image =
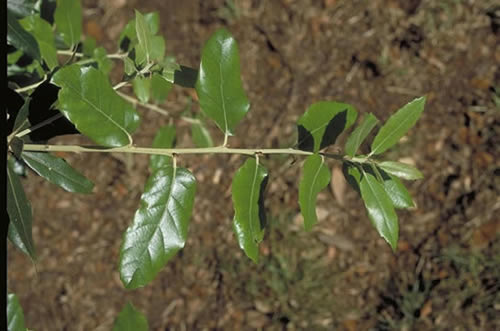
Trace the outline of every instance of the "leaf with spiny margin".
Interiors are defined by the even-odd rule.
[[[154,171],[148,179],[141,199],[140,206],[135,215],[133,224],[126,230],[120,252],[120,277],[126,289],[133,289],[147,285],[176,253],[185,246],[189,222],[192,211],[196,187],[195,177],[186,169],[167,165]]]
[[[196,122],[191,123],[191,133],[193,141],[196,147],[202,148],[213,147],[213,142],[210,133],[203,122],[201,117],[199,115]]]
[[[368,215],[379,234],[382,237],[389,243],[393,251],[396,251],[399,231],[398,219],[391,200],[385,189],[371,173],[363,172],[359,185],[363,201],[368,212]]]
[[[418,169],[411,165],[404,163],[400,162],[388,161],[378,163],[378,166],[388,173],[400,178],[407,180],[413,180],[422,179],[423,177],[422,173]]]
[[[25,326],[24,315],[23,310],[18,299],[17,295],[10,293],[7,297],[7,329],[10,331],[25,331],[27,330]]]
[[[358,149],[363,142],[371,131],[376,125],[378,122],[378,120],[373,114],[369,113],[363,120],[362,124],[359,125],[350,135],[345,145],[345,150],[346,154],[352,157],[355,155]]]
[[[176,130],[175,126],[171,125],[165,125],[158,130],[153,141],[152,148],[173,148],[175,144],[176,136]],[[154,171],[159,169],[167,165],[172,165],[172,157],[165,155],[151,155],[150,162],[150,168]]]
[[[58,65],[57,52],[55,47],[55,43],[51,25],[46,21],[37,15],[33,15],[24,18],[18,22],[26,29],[26,30],[34,36],[38,43],[42,59],[45,61],[50,70],[54,69]]]
[[[72,47],[77,44],[80,40],[82,29],[82,12],[81,5],[79,0],[72,1],[64,0],[57,0],[57,5],[56,9],[54,13],[54,18],[56,26],[56,30],[60,33],[64,42],[67,46]]]
[[[228,136],[233,134],[235,128],[249,110],[250,105],[242,85],[240,70],[240,62],[237,43],[228,31],[224,29],[221,29],[216,31],[206,43],[203,48],[198,78],[195,86],[199,99],[200,106],[202,110],[208,117],[214,121],[224,134]]]
[[[104,73],[92,67],[80,67],[77,63],[60,69],[52,78],[52,82],[62,88],[58,95],[59,106],[61,111],[76,127],[81,133],[86,135],[98,144],[109,147],[120,147],[132,143],[131,135],[139,125],[140,119],[134,108],[120,97],[113,89]]]
[[[149,330],[148,322],[145,316],[139,311],[129,302],[125,306],[121,311],[114,322],[113,331],[145,331]]]
[[[50,182],[59,186],[69,192],[91,194],[94,184],[80,173],[73,168],[63,159],[44,152],[30,152],[24,151],[22,154],[22,158],[29,167],[42,177],[46,179]]]
[[[41,57],[39,46],[34,36],[25,30],[10,11],[8,11],[7,16],[7,43],[13,46],[22,51],[34,59],[40,61]]]
[[[249,158],[233,177],[232,188],[232,197],[235,213],[233,224],[233,229],[236,235],[240,248],[244,250],[247,256],[255,262],[258,263],[258,245],[263,239],[266,220],[265,212],[263,204],[263,195],[267,181],[267,170],[261,165],[257,163],[255,159]]]
[[[165,79],[158,73],[153,73],[151,80],[151,97],[155,103],[159,104],[163,103],[167,99],[168,95],[172,88],[173,84]]]
[[[301,116],[297,122],[298,132],[298,144],[299,149],[309,151],[316,152],[330,145],[334,144],[339,135],[353,124],[357,116],[357,112],[353,106],[343,103],[336,102],[320,101],[309,106],[305,113]]]
[[[146,77],[136,76],[133,81],[132,83],[134,92],[137,97],[141,103],[146,103],[148,102],[150,97],[151,83],[151,79]]]
[[[327,166],[325,165],[323,157],[317,154],[315,154],[307,157],[303,167],[303,174],[299,186],[299,206],[304,219],[304,226],[306,231],[310,231],[312,229],[313,225],[317,223],[316,206],[316,201],[318,193],[327,186],[330,181],[331,176]]]
[[[8,229],[8,237],[12,243],[24,253],[28,255],[32,260],[36,260],[35,249],[32,236],[32,215],[31,206],[29,200],[27,199],[19,177],[13,172],[14,162],[12,158],[8,160],[7,175],[7,211],[9,216],[10,222]]]
[[[425,97],[421,97],[415,99],[401,108],[387,120],[385,124],[380,128],[371,145],[371,154],[376,155],[382,153],[397,143],[417,121],[423,112],[426,99]]]
[[[135,22],[136,28],[136,32],[138,43],[138,45],[145,56],[146,62],[148,63],[150,62],[152,46],[152,39],[153,35],[148,24],[147,23],[144,17],[140,12],[136,10],[135,12],[136,24]],[[139,63],[136,58],[136,63],[140,64]]]

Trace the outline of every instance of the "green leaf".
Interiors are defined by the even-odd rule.
[[[157,132],[153,141],[152,148],[173,148],[175,144],[176,136],[176,131],[175,126],[171,125],[167,125],[160,128]],[[151,155],[150,162],[150,168],[154,171],[159,169],[167,165],[172,165],[172,159],[170,156],[162,155]]]
[[[264,234],[264,228],[266,221],[263,203],[263,194],[267,181],[267,171],[264,167],[257,163],[255,159],[249,158],[239,169],[234,176],[232,184],[232,199],[235,210],[235,214],[233,222],[233,228],[240,246],[245,252],[247,256],[255,262],[258,262],[258,244],[262,241]]]
[[[198,116],[197,120],[199,121],[191,123],[191,133],[193,141],[196,147],[203,148],[211,147],[213,146],[213,142],[210,133],[200,118]]]
[[[7,43],[21,50],[34,59],[40,61],[41,59],[40,50],[37,42],[35,38],[31,34],[26,31],[16,19],[13,14],[8,12],[7,17]]]
[[[348,139],[345,145],[345,150],[347,154],[352,157],[355,155],[358,149],[363,142],[371,131],[376,125],[378,122],[378,120],[373,114],[369,113],[364,119],[362,124],[357,127],[351,134]]]
[[[180,67],[173,56],[167,56],[163,58],[163,59],[159,64],[161,65],[162,69],[161,76],[166,80],[171,83],[174,83],[175,72],[178,70],[181,70],[181,65]],[[194,80],[191,87],[193,87],[194,89],[194,85],[196,81],[197,75],[197,70],[193,69],[196,73]]]
[[[37,174],[46,179],[50,182],[59,186],[69,192],[82,193],[91,193],[93,188],[94,184],[73,168],[63,159],[47,153],[41,152],[25,152],[22,153],[22,158],[30,168],[34,170]]]
[[[105,49],[102,47],[94,48],[93,55],[94,58],[97,62],[99,70],[103,72],[107,77],[111,71],[113,66],[113,62],[107,57],[107,53]]]
[[[299,119],[297,123],[298,129],[298,149],[316,152],[334,143],[337,138],[342,132],[353,124],[357,116],[357,111],[350,105],[342,103],[322,101],[312,104],[307,110]]]
[[[330,181],[330,172],[324,162],[324,160],[318,153],[307,157],[303,167],[303,175],[299,185],[299,206],[304,219],[304,226],[306,231],[310,231],[313,225],[317,223],[316,206],[316,201],[318,193],[327,186]]]
[[[137,38],[136,29],[136,18],[132,18],[127,24],[122,31],[120,35],[118,43],[121,49],[127,51],[135,46],[138,42]],[[144,18],[149,27],[151,34],[154,35],[158,32],[159,28],[159,12],[151,12],[143,15]],[[129,44],[127,48],[121,47],[125,39],[129,39]]]
[[[54,18],[57,30],[61,35],[64,42],[67,46],[72,47],[77,44],[80,40],[82,29],[82,12],[81,5],[79,0],[70,1],[66,0],[57,0],[57,5],[56,9],[54,13]]]
[[[383,179],[383,185],[387,194],[391,200],[395,208],[403,209],[415,207],[415,205],[408,191],[402,182],[398,178],[381,171]]]
[[[362,198],[372,223],[382,238],[383,237],[389,244],[394,252],[396,251],[399,231],[398,220],[391,200],[384,188],[371,173],[364,172],[359,185]]]
[[[127,57],[125,58],[124,59],[124,70],[126,75],[131,76],[137,71],[136,68],[134,61],[128,57]]]
[[[58,65],[57,52],[55,46],[54,37],[51,25],[46,21],[36,15],[32,15],[21,20],[19,22],[26,30],[34,36],[38,43],[42,58],[46,63],[50,70],[54,69]]]
[[[7,299],[7,313],[8,331],[26,331],[24,316],[23,310],[18,299],[17,295],[13,294],[8,294]]]
[[[162,61],[165,54],[166,45],[165,47],[165,39],[161,36],[153,36],[151,40],[151,53],[150,55],[152,60],[157,61]]]
[[[417,121],[421,115],[421,114],[424,109],[426,99],[424,96],[419,98],[415,99],[400,109],[388,119],[378,132],[373,141],[371,147],[371,154],[381,154],[398,142]]]
[[[7,209],[10,221],[8,232],[8,237],[12,243],[33,260],[35,260],[35,249],[32,237],[32,215],[31,206],[28,199],[26,197],[19,177],[14,173],[13,166],[13,160],[9,159],[7,170]]]
[[[184,247],[193,205],[196,185],[194,176],[186,169],[166,165],[152,173],[147,182],[141,198],[140,206],[135,215],[133,223],[126,231],[120,253],[120,275],[123,283],[127,289],[134,289],[148,284],[164,266],[178,251]]]
[[[411,165],[399,162],[389,161],[385,161],[377,164],[378,166],[388,173],[403,179],[410,180],[422,179],[423,177],[422,173],[417,169]]]
[[[353,163],[347,162],[343,162],[342,170],[344,177],[349,185],[359,194],[360,194],[359,184],[361,180],[361,172],[357,166],[356,167]]]
[[[136,10],[135,12],[136,16],[136,32],[138,43],[138,45],[145,54],[146,62],[148,63],[150,62],[152,47],[152,40],[153,34],[152,34],[149,26],[146,21],[144,17],[140,12]]]
[[[28,117],[29,113],[29,108],[31,100],[31,97],[27,97],[23,105],[19,111],[16,117],[13,128],[13,133],[14,131],[18,132],[23,129],[27,126],[29,125]]]
[[[138,127],[140,120],[139,116],[130,104],[123,100],[113,89],[104,73],[91,67],[82,67],[75,64],[60,69],[52,78],[52,82],[62,88],[58,93],[59,109],[76,127],[82,133],[103,146],[114,147],[124,146],[132,143],[131,133]]]
[[[212,37],[208,40],[203,49],[198,78],[195,86],[199,99],[200,106],[203,112],[210,118],[215,121],[217,125],[225,135],[232,135],[235,128],[249,110],[250,105],[243,89],[240,72],[240,63],[237,44],[235,40],[226,29],[220,29],[214,33]]]
[[[134,92],[137,97],[138,97],[139,101],[143,103],[147,103],[149,101],[150,95],[151,83],[151,79],[143,77],[139,76],[135,77],[132,83]]]
[[[34,14],[36,11],[35,6],[37,1],[35,0],[8,0],[7,3],[7,8],[16,18],[20,18]]]
[[[173,84],[165,79],[159,74],[154,72],[151,78],[151,97],[154,101],[155,103],[160,104],[164,102],[167,98],[169,93],[173,86]]]
[[[128,302],[119,314],[115,322],[112,331],[145,331],[149,330],[148,323],[146,318],[140,311],[136,310],[134,306],[129,302]]]
[[[82,51],[84,55],[88,57],[92,57],[94,53],[94,51],[97,47],[97,43],[95,39],[92,37],[88,36],[87,35],[85,39],[82,43]]]

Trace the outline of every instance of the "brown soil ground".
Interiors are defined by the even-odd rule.
[[[318,209],[320,221],[310,234],[303,231],[296,197],[301,163],[283,157],[264,160],[271,176],[266,203],[271,224],[261,248],[262,259],[256,266],[240,252],[232,232],[231,178],[245,158],[237,156],[209,156],[183,157],[180,162],[191,169],[199,182],[187,247],[171,261],[148,287],[129,292],[122,287],[117,269],[122,233],[131,222],[148,172],[146,156],[98,155],[63,155],[73,165],[96,183],[94,195],[69,194],[30,173],[24,184],[34,210],[34,237],[39,258],[36,271],[28,259],[9,245],[8,288],[19,295],[28,327],[35,330],[109,330],[127,299],[147,316],[151,330],[461,330],[500,330],[500,105],[500,70],[499,7],[493,8],[494,0],[391,0],[353,1],[331,0],[238,0],[234,11],[229,0],[106,1],[84,0],[85,31],[95,37],[111,52],[115,52],[118,34],[137,9],[143,12],[159,11],[168,52],[182,64],[197,67],[202,45],[218,27],[225,26],[239,42],[243,80],[252,108],[229,143],[235,147],[276,147],[292,145],[296,136],[294,123],[311,103],[322,100],[335,100],[353,104],[362,113],[372,112],[383,121],[398,108],[418,96],[427,95],[426,110],[417,125],[386,158],[414,163],[425,174],[425,179],[407,184],[419,208],[399,213],[401,227],[398,253],[394,255],[370,224],[358,195],[339,180],[337,164],[333,163],[334,185],[320,195]],[[150,146],[155,131],[170,119],[142,108],[143,123],[134,138],[137,145]],[[162,107],[175,114],[181,113],[193,91],[176,87]],[[191,146],[189,125],[178,120],[178,146]],[[54,142],[85,142],[77,137],[59,137]],[[223,137],[211,126],[215,141]]]

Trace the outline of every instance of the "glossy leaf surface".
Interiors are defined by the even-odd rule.
[[[56,9],[54,14],[54,18],[57,30],[61,35],[64,42],[68,47],[72,47],[77,44],[80,40],[82,29],[82,12],[81,5],[79,0],[70,1],[66,0],[58,0]]]
[[[32,15],[24,18],[19,23],[30,33],[34,36],[38,43],[41,55],[41,57],[46,63],[50,70],[54,69],[58,64],[57,54],[55,46],[54,38],[51,25],[46,21],[36,15]]]
[[[403,179],[410,180],[422,179],[423,177],[422,173],[416,168],[411,165],[404,163],[400,162],[388,161],[378,163],[378,166],[388,173]]]
[[[357,115],[355,108],[350,105],[343,103],[322,101],[315,103],[308,108],[305,113],[301,116],[297,122],[298,130],[298,149],[316,152],[330,145],[334,144],[336,139],[341,133],[352,125],[356,119]]]
[[[378,132],[373,141],[371,147],[371,154],[380,154],[382,153],[397,143],[417,121],[423,112],[426,99],[425,97],[421,97],[412,101],[400,109],[388,119]]]
[[[140,206],[135,215],[133,223],[126,231],[120,253],[120,275],[123,283],[128,290],[144,286],[153,280],[156,275],[177,252],[184,247],[187,235],[188,226],[192,211],[196,187],[195,178],[188,170],[167,165],[153,172],[147,182],[141,198]]]
[[[73,168],[63,159],[47,153],[41,152],[25,152],[22,153],[22,158],[30,168],[34,170],[39,175],[52,183],[57,185],[69,192],[82,193],[91,193],[93,188],[94,184],[80,173]]]
[[[215,121],[217,125],[225,135],[232,135],[235,128],[249,110],[250,105],[242,86],[240,70],[240,62],[237,44],[235,40],[226,29],[220,29],[209,39],[203,48],[198,79],[195,86],[199,99],[201,109],[208,117]]]
[[[299,185],[299,201],[300,209],[304,219],[304,226],[307,231],[311,230],[313,225],[317,223],[316,206],[316,202],[318,193],[327,186],[330,181],[330,172],[325,164],[323,158],[319,155],[315,154],[308,157],[303,165],[302,178]]]
[[[104,73],[91,67],[82,68],[75,64],[60,69],[51,80],[62,89],[59,92],[59,105],[64,115],[75,125],[78,130],[99,144],[110,147],[126,146],[132,142],[131,133],[138,127],[140,119],[135,110],[114,91]]]
[[[176,131],[175,126],[171,125],[167,125],[160,128],[157,132],[153,141],[152,147],[157,148],[173,148],[175,144],[176,136]],[[151,155],[150,160],[150,167],[152,171],[157,170],[167,165],[172,165],[172,159],[170,156],[158,155]]]
[[[25,194],[19,177],[14,173],[13,166],[13,161],[11,158],[8,163],[7,172],[7,211],[9,216],[10,222],[8,230],[8,237],[12,243],[33,260],[35,260],[35,249],[32,236],[32,216],[31,205]]]
[[[347,141],[345,145],[345,152],[350,156],[354,156],[360,146],[374,127],[375,127],[378,122],[378,120],[373,114],[369,113],[364,119],[362,123],[352,132]]]
[[[368,215],[379,234],[382,237],[388,242],[394,252],[396,250],[399,232],[398,219],[390,198],[384,188],[371,173],[364,172],[359,185],[363,201],[368,212]]]
[[[415,207],[415,205],[408,191],[400,179],[396,177],[381,171],[383,179],[383,185],[387,194],[391,200],[395,208],[403,209]]]
[[[32,0],[8,0],[7,3],[7,8],[15,17],[20,18],[31,15],[35,13],[35,5],[36,1]]]
[[[262,166],[257,163],[255,159],[249,158],[233,177],[232,188],[232,198],[235,211],[233,226],[239,245],[245,252],[247,256],[255,262],[258,262],[258,244],[262,241],[264,234],[264,228],[266,220],[263,204],[263,194],[267,181],[267,170]]]
[[[140,311],[136,310],[134,306],[129,302],[128,302],[118,315],[113,327],[113,331],[149,331],[148,323],[146,318]]]
[[[35,38],[31,34],[26,31],[12,14],[8,12],[7,17],[7,43],[21,50],[34,59],[40,61],[41,57],[40,50],[37,42]]]
[[[13,294],[8,294],[7,299],[7,319],[8,327],[7,325],[9,331],[26,331],[24,316],[23,310],[18,299],[17,295]]]

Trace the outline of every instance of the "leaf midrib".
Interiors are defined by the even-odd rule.
[[[70,80],[67,80],[65,86],[66,84],[66,87],[71,89],[76,92],[73,92],[76,94],[89,105],[106,118],[114,125],[124,133],[129,141],[129,143],[131,142],[131,138],[125,128],[115,121],[108,115],[99,108],[82,94],[77,87],[74,87],[70,82]],[[98,97],[100,100],[100,93],[98,93]]]
[[[15,204],[16,208],[21,219],[23,214],[19,206],[20,206],[18,200],[17,196],[16,191],[14,188],[14,185],[11,177],[13,172],[9,171],[10,172],[8,176],[9,184],[11,188],[12,194],[13,198],[14,196]],[[32,255],[34,251],[34,248],[30,245],[32,244],[28,241],[29,242],[25,243],[24,244],[28,247],[26,247],[30,252]],[[24,222],[20,220],[21,225],[25,236],[28,239],[29,239],[29,236],[27,235],[27,231],[24,225]]]
[[[370,192],[376,201],[380,209],[384,216],[384,221],[383,223],[388,230],[389,228],[389,235],[390,233],[392,238],[392,236],[391,231],[387,221],[389,218],[387,213],[382,203],[379,199],[369,180],[367,179],[366,178],[366,182],[370,190]],[[368,178],[366,173],[364,173],[365,177]]]
[[[376,154],[383,144],[390,138],[395,135],[396,131],[400,129],[404,124],[413,119],[412,116],[407,116],[406,118],[402,120],[398,126],[394,129],[380,142],[377,147],[373,149],[371,153],[374,154]],[[387,127],[385,126],[380,129],[382,130]],[[389,121],[391,120],[390,118]]]

